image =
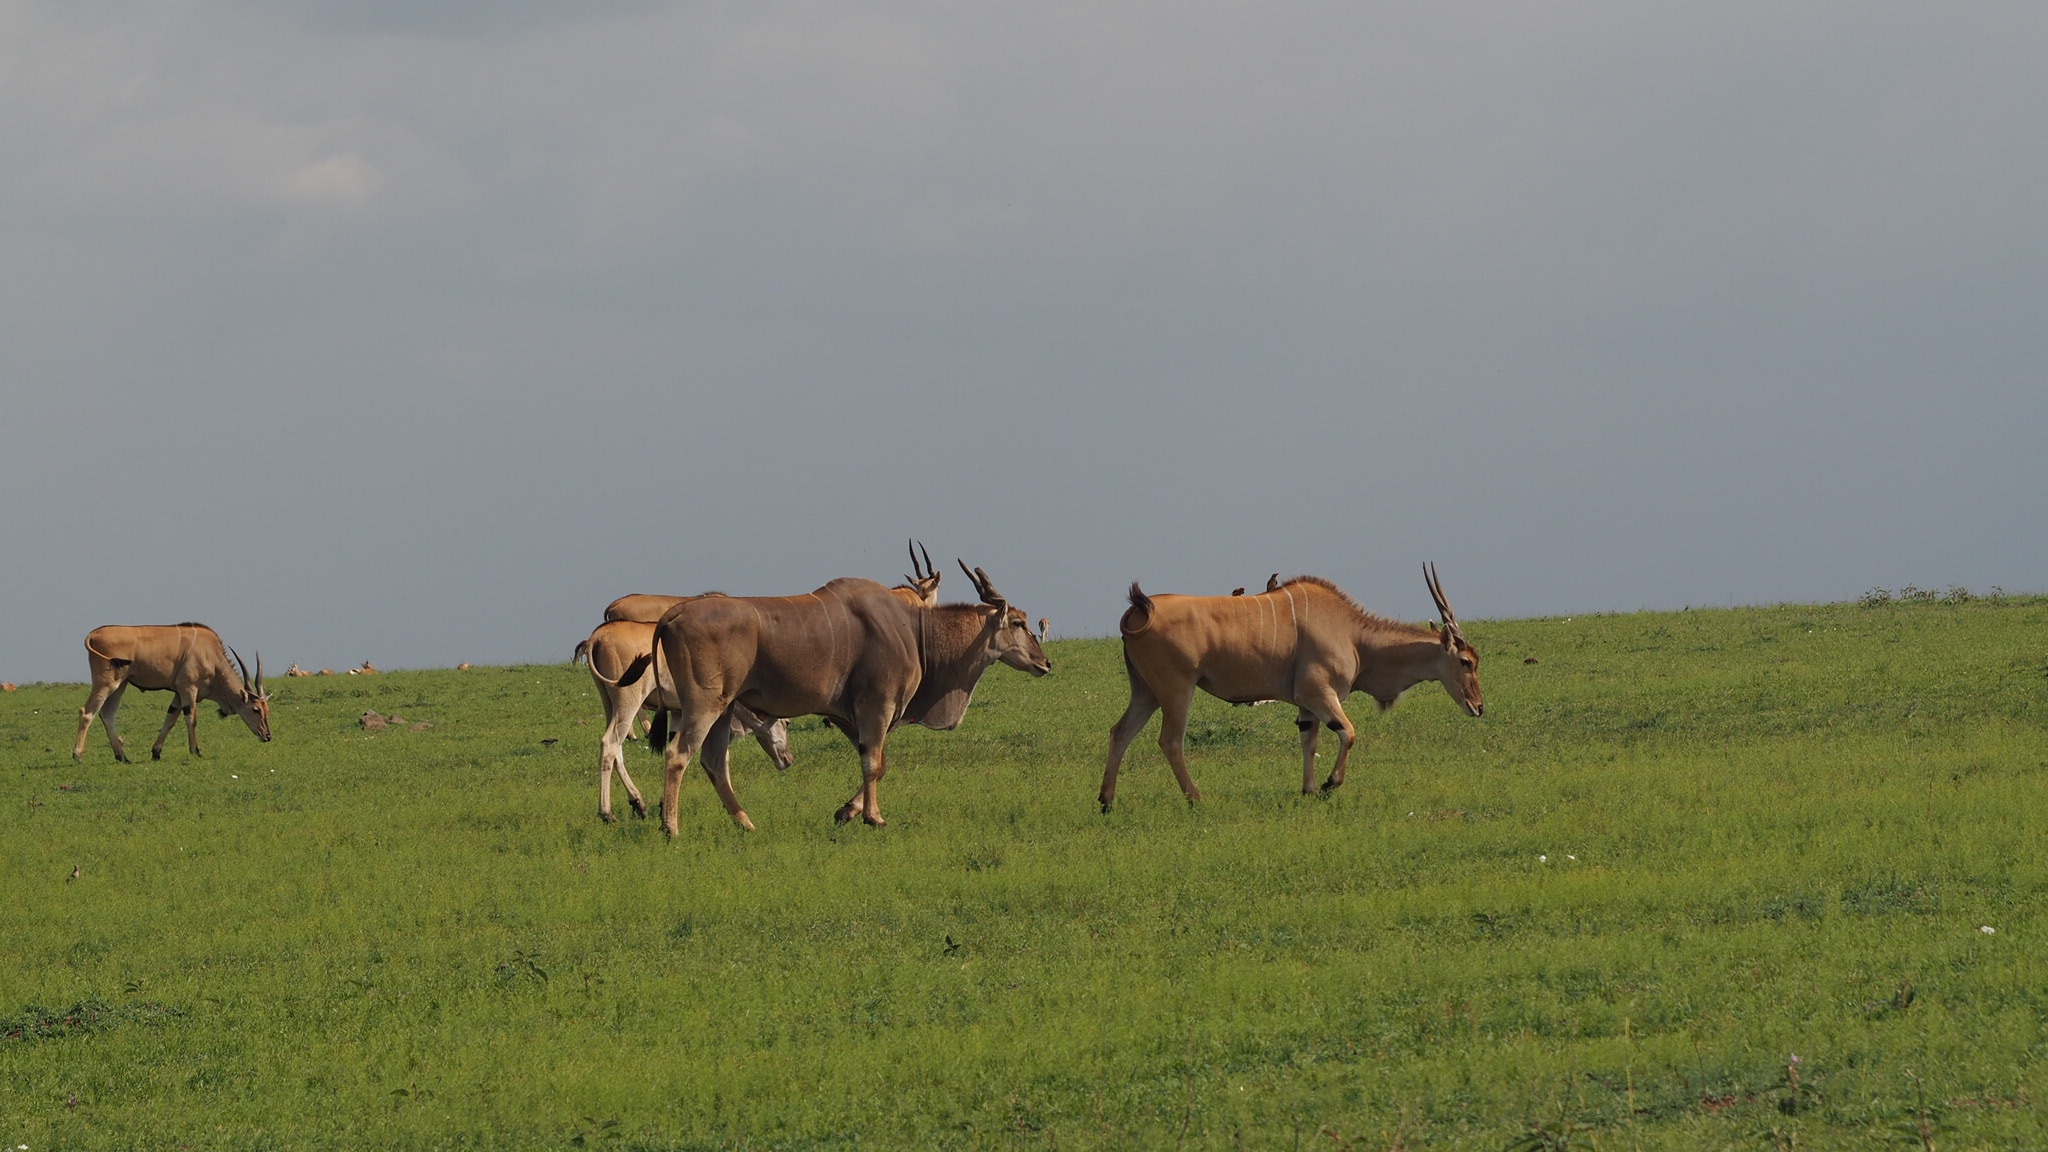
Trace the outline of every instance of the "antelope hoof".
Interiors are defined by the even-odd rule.
[[[1329,778],[1321,785],[1321,794],[1327,796],[1340,786],[1343,782],[1334,778]]]
[[[600,816],[602,821],[607,824],[612,824],[616,822],[612,813],[607,811],[601,811]]]
[[[863,821],[869,826],[878,828],[886,826],[886,822],[882,817],[870,815],[864,812],[862,816]]]
[[[756,831],[755,826],[743,810],[733,813],[733,819],[737,826],[748,833]]]
[[[835,824],[844,824],[850,822],[856,813],[853,805],[849,804],[843,806],[834,813]]]
[[[636,818],[645,819],[649,813],[643,801],[636,798],[631,801],[631,807]]]
[[[162,757],[161,749],[152,749],[151,757],[153,761],[160,761]]]
[[[1111,812],[1113,808],[1113,801],[1106,798],[1099,798],[1098,802],[1101,814],[1107,814]]]

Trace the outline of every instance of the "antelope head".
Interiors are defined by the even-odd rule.
[[[922,545],[913,541],[907,541],[913,565],[913,574],[904,576],[906,583],[916,591],[926,607],[936,607],[937,595],[942,576],[930,560],[928,551],[924,553],[922,565],[920,569],[918,552],[922,549]]]
[[[260,650],[257,654],[255,675],[251,676],[247,666],[230,646],[229,651],[240,670],[242,683],[240,696],[234,704],[221,706],[220,715],[224,720],[232,711],[241,717],[253,733],[263,742],[271,741],[269,695],[263,684]]]
[[[1437,678],[1447,692],[1471,717],[1483,716],[1484,704],[1478,672],[1479,660],[1476,652],[1463,635],[1454,611],[1441,587],[1433,564],[1425,564],[1425,579],[1439,613],[1441,626],[1438,630],[1440,649],[1437,659]]]
[[[995,631],[991,646],[998,659],[1012,667],[1041,677],[1052,669],[1050,663],[1031,628],[1028,616],[1023,610],[1013,607],[994,586],[984,571],[978,568],[969,569],[964,562],[955,558],[973,584],[982,604],[994,610],[990,621]]]

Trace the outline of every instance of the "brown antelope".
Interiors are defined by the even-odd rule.
[[[311,675],[294,662],[288,668],[285,674],[288,678],[292,678],[307,677]]]
[[[906,583],[888,590],[905,602],[931,607],[936,607],[941,575],[932,565],[927,551],[920,569],[918,551],[924,546],[914,541],[908,541],[914,574],[905,576]],[[689,597],[651,594],[630,594],[613,601],[605,610],[604,621],[640,621],[650,623],[658,622],[668,610]],[[574,658],[586,658],[586,641],[577,646]]]
[[[853,735],[862,763],[862,788],[835,813],[841,823],[857,817],[882,827],[877,788],[886,770],[885,744],[889,731],[909,723],[947,731],[961,723],[981,674],[998,661],[1039,676],[1051,669],[1023,611],[1011,606],[980,569],[967,570],[982,602],[928,607],[907,602],[876,582],[854,578],[836,580],[807,595],[773,598],[697,598],[673,608],[656,627],[654,651],[678,697],[679,720],[668,739],[662,820],[668,836],[678,835],[678,792],[691,757],[701,750],[704,767],[734,823],[746,831],[754,828],[733,790],[728,769],[729,729],[718,720],[735,702],[769,718],[819,714]]]
[[[632,736],[631,724],[643,708],[669,712],[677,707],[675,696],[661,681],[661,670],[651,667],[655,624],[635,621],[610,621],[600,625],[587,640],[590,672],[603,703],[607,720],[600,747],[600,816],[607,822],[612,822],[611,785],[614,771],[625,786],[634,815],[644,817],[647,811],[640,793],[626,769],[623,749]],[[730,735],[752,734],[779,770],[793,765],[786,720],[762,718],[736,704],[731,710]]]
[[[1241,597],[1147,596],[1135,581],[1129,590],[1130,607],[1120,620],[1131,698],[1123,717],[1113,726],[1099,802],[1104,813],[1112,809],[1120,764],[1128,747],[1155,711],[1164,711],[1158,741],[1189,803],[1200,798],[1185,763],[1184,738],[1195,688],[1234,703],[1284,699],[1296,705],[1303,757],[1303,793],[1313,793],[1318,722],[1339,733],[1341,749],[1322,790],[1325,794],[1342,785],[1356,732],[1341,703],[1350,692],[1365,691],[1386,711],[1413,685],[1435,679],[1471,717],[1484,714],[1476,650],[1467,642],[1431,565],[1425,567],[1425,578],[1442,621],[1441,630],[1412,627],[1367,612],[1329,580],[1301,575],[1262,594]]]
[[[164,723],[152,747],[152,759],[160,759],[167,736],[181,713],[185,717],[190,754],[202,754],[196,736],[196,707],[202,700],[218,704],[221,718],[237,713],[261,741],[270,742],[269,697],[263,686],[260,652],[254,677],[210,627],[190,622],[166,626],[103,626],[92,631],[85,639],[91,673],[91,691],[81,713],[73,759],[82,759],[93,719],[101,719],[117,760],[126,763],[125,746],[115,724],[123,693],[130,687],[143,691],[167,690],[174,693]]]
[[[1045,617],[1041,617],[1038,621],[1038,638],[1042,645],[1049,640],[1049,619]]]

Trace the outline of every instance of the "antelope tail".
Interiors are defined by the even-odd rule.
[[[609,687],[616,688],[635,683],[647,669],[652,659],[650,655],[644,654],[634,658],[622,672],[617,681],[607,678],[598,670],[594,659],[589,661],[589,667],[593,676]]]
[[[1123,614],[1119,625],[1121,634],[1126,637],[1139,635],[1148,629],[1154,602],[1142,590],[1138,582],[1133,581],[1129,589],[1130,608]]]
[[[651,639],[650,651],[647,658],[652,663],[654,679],[653,684],[655,692],[661,691],[664,686],[664,676],[665,662],[662,657],[662,648],[658,628]]]
[[[657,708],[649,725],[647,737],[650,751],[663,754],[670,734],[669,711]],[[653,668],[654,695],[658,695],[662,687],[664,662],[658,627],[653,637],[648,658]]]
[[[94,656],[106,661],[111,667],[118,670],[126,667],[132,664],[132,660],[113,657],[96,649],[91,642],[89,634],[84,643],[90,655]]]

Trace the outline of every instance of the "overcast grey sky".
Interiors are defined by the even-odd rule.
[[[1063,635],[1111,633],[1131,578],[1156,591],[1226,591],[1277,571],[1325,574],[1388,615],[1427,619],[1426,559],[1466,618],[1853,597],[1873,584],[2044,589],[2048,423],[2048,5],[1793,3],[874,4],[331,0],[0,2],[0,679],[84,679],[81,636],[97,623],[204,620],[270,667],[563,660],[612,596],[630,591],[788,594],[845,574],[895,580],[912,534],[948,565],[947,598],[969,598],[957,554]]]

